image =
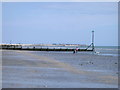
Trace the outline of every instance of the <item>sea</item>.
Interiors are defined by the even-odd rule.
[[[119,56],[118,52],[120,49],[119,50],[118,46],[96,46],[95,48],[96,54],[98,51],[98,55],[112,56]]]

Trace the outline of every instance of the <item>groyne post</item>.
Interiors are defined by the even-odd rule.
[[[92,49],[94,52],[95,47],[94,49],[94,31],[92,31]]]

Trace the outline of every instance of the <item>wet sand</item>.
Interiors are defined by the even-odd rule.
[[[2,66],[3,64],[2,71],[2,81],[3,79],[2,87],[5,88],[117,88],[118,86],[118,61],[117,57],[111,56],[103,56],[91,54],[81,53],[74,54],[71,52],[57,52],[37,51],[23,51],[3,50],[2,53]]]

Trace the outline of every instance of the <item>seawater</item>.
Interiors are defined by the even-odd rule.
[[[96,46],[95,49],[96,52],[98,52],[98,55],[111,56],[118,56],[118,52],[119,50],[118,46]]]

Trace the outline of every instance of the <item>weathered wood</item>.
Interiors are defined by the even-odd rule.
[[[69,48],[65,49],[61,49],[63,48],[58,49],[54,48],[53,49],[49,48],[3,48],[1,49],[12,50],[22,50],[35,51],[74,51],[74,49],[67,49]],[[90,50],[86,49],[78,49],[78,51],[93,51],[93,49]]]

